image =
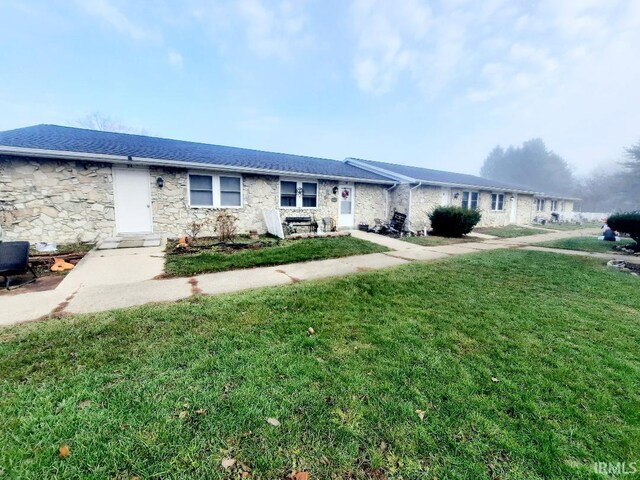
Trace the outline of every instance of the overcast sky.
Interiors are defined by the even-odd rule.
[[[624,148],[640,140],[640,0],[450,1],[402,0],[194,0],[190,1],[80,0],[0,0],[0,131],[40,123],[71,124],[95,110],[158,136],[340,159],[350,156],[477,174],[484,158],[495,145],[518,144],[537,136],[582,173],[599,164],[619,160]]]

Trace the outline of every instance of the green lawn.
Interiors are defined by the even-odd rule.
[[[165,270],[168,275],[179,276],[189,276],[206,273],[299,262],[388,251],[387,248],[367,241],[348,236],[338,237],[315,238],[295,240],[285,240],[276,245],[254,250],[242,250],[231,253],[211,251],[189,255],[180,255],[170,254],[166,255]]]
[[[593,461],[634,462],[640,458],[640,304],[638,278],[607,268],[595,260],[540,252],[499,250],[334,279],[217,297],[199,297],[175,304],[143,307],[31,324],[0,330],[0,467],[6,478],[239,478],[239,472],[222,469],[222,459],[232,457],[252,470],[252,478],[283,479],[294,469],[308,471],[316,478],[594,479]],[[69,445],[71,453],[65,460],[58,456],[59,446]],[[279,420],[279,428],[266,422],[269,416]]]
[[[602,222],[590,222],[586,223],[578,224],[571,222],[564,223],[548,223],[544,225],[536,225],[537,227],[547,229],[564,231],[575,230],[587,229],[598,228],[602,227]]]
[[[607,242],[600,240],[596,237],[583,237],[574,237],[558,240],[543,242],[535,244],[537,246],[557,248],[593,252],[612,253],[614,245],[630,245],[636,243],[630,239],[622,239],[618,242]]]
[[[471,238],[465,237],[461,238],[449,237],[444,237],[432,235],[427,236],[422,236],[402,237],[401,240],[411,243],[423,246],[437,246],[454,244],[467,242],[471,242],[478,241],[478,239]]]
[[[532,235],[542,234],[546,233],[545,231],[538,229],[514,225],[507,225],[509,226],[497,227],[492,227],[474,228],[473,232],[480,233],[505,238],[509,238]]]

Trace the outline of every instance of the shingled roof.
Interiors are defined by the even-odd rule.
[[[330,178],[356,180],[377,183],[390,184],[394,182],[384,176],[335,160],[200,143],[147,136],[108,132],[52,125],[37,125],[18,129],[0,132],[0,153],[14,155],[28,155],[34,157],[65,158],[81,158],[78,154],[84,154],[88,157],[94,156],[94,160],[113,161],[127,161],[130,156],[133,163],[183,166],[194,168],[224,168],[250,172],[315,176],[319,178]]]
[[[346,158],[345,163],[358,167],[366,169],[370,171],[396,180],[402,183],[417,183],[421,182],[428,184],[447,186],[473,187],[487,189],[504,190],[525,193],[540,193],[529,187],[502,182],[471,175],[431,169],[353,158]]]

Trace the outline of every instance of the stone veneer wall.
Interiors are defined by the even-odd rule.
[[[384,186],[369,184],[357,183],[355,197],[355,219],[356,225],[363,223],[373,226],[376,218],[384,221],[387,216],[385,209],[387,199]]]
[[[6,209],[0,212],[0,221],[3,228],[3,240],[24,240],[32,242],[47,241],[62,243],[80,241],[93,241],[99,238],[111,236],[114,232],[114,213],[112,176],[110,164],[65,161],[5,158],[0,158],[0,200]]]
[[[442,201],[442,188],[434,186],[420,186],[411,190],[411,211],[409,221],[409,228],[414,231],[423,230],[425,227],[430,228],[430,222],[428,215],[433,211],[435,207],[440,206]]]
[[[533,217],[536,215],[535,208],[535,203],[533,195],[522,194],[518,194],[517,197],[518,204],[517,209],[517,224],[529,224],[533,221]]]
[[[440,187],[424,185],[411,190],[411,203],[410,228],[415,231],[421,230],[425,227],[430,228],[430,222],[427,215],[436,207],[446,203],[447,193]],[[511,216],[512,194],[508,192],[505,193],[504,209],[500,211],[491,211],[491,191],[479,191],[479,208],[482,214],[482,218],[478,226],[504,226],[510,223]],[[524,224],[529,223],[535,214],[535,208],[532,195],[519,194],[513,201],[518,201],[517,217],[516,222]],[[404,213],[408,213],[409,197],[409,185],[399,185],[390,197],[391,203],[391,211],[395,209]],[[463,189],[452,188],[448,195],[449,205],[461,206]],[[457,192],[458,198],[454,198]]]
[[[154,231],[163,233],[171,237],[185,234],[188,224],[194,221],[201,221],[207,218],[213,219],[218,211],[226,210],[237,217],[238,233],[246,233],[250,230],[256,230],[261,233],[267,232],[262,213],[264,209],[279,209],[282,219],[288,216],[312,216],[320,223],[323,217],[331,217],[337,225],[338,217],[338,194],[333,194],[333,189],[339,185],[354,185],[354,182],[341,182],[326,180],[318,180],[318,208],[279,208],[279,177],[274,176],[243,174],[243,208],[190,208],[188,204],[187,170],[160,168],[152,168],[150,174],[152,185],[152,203],[154,223]],[[355,183],[355,222],[373,223],[374,218],[384,218],[384,186]],[[162,190],[155,185],[156,176],[162,176],[165,181]],[[213,225],[209,225],[200,233],[204,235],[214,235]]]

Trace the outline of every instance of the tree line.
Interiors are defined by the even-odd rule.
[[[640,142],[625,149],[622,160],[609,166],[597,168],[584,177],[577,176],[572,170],[568,162],[547,147],[542,139],[536,138],[525,142],[520,146],[510,146],[505,149],[497,145],[485,159],[479,174],[484,177],[514,184],[551,194],[571,196],[581,199],[577,206],[582,211],[603,212],[640,210]]]

